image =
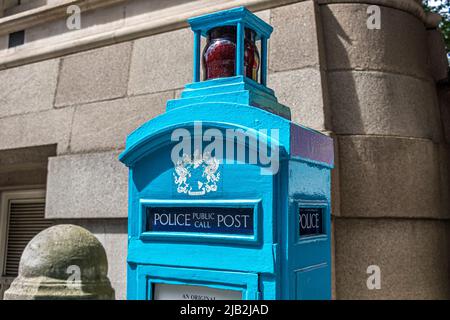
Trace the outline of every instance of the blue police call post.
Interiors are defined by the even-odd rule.
[[[179,99],[168,101],[165,113],[147,122],[128,136],[125,150],[119,158],[129,169],[129,193],[127,299],[161,299],[213,300],[228,299],[331,299],[330,198],[330,183],[333,164],[333,140],[328,136],[290,121],[290,109],[279,103],[273,91],[266,86],[267,62],[267,44],[273,28],[243,7],[239,7],[194,18],[188,20],[194,35],[194,67],[193,82],[186,85]],[[201,37],[207,37],[207,47],[200,53]]]

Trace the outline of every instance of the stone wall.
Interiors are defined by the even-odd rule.
[[[448,175],[448,146],[444,140],[432,64],[444,55],[443,51],[433,52],[428,44],[431,31],[424,25],[424,21],[410,11],[390,7],[387,0],[385,6],[381,6],[381,30],[369,30],[366,26],[368,5],[360,1],[331,1],[319,7],[323,24],[332,131],[336,134],[339,153],[339,181],[340,209],[335,211],[335,240],[336,296],[341,299],[352,298],[414,298],[449,299],[449,250],[448,227],[449,210]],[[368,290],[364,281],[367,277],[366,270],[369,265],[378,265],[381,269],[381,290]],[[446,65],[441,65],[440,70],[446,70]]]
[[[368,4],[363,1],[315,1],[310,0],[282,6],[282,1],[274,1],[274,7],[257,13],[275,28],[269,47],[269,86],[274,89],[280,101],[291,107],[294,121],[331,134],[335,138],[337,167],[333,174],[334,297],[339,299],[354,298],[450,298],[449,279],[449,228],[448,145],[445,141],[439,106],[448,114],[448,98],[438,98],[428,44],[430,33],[424,22],[424,14],[417,10],[417,1],[365,1],[381,5],[382,26],[380,30],[368,30],[366,26]],[[47,217],[80,224],[96,234],[106,248],[110,266],[110,276],[118,298],[125,298],[127,190],[127,169],[116,160],[130,131],[164,111],[165,101],[176,97],[185,84],[192,79],[192,35],[187,28],[167,32],[0,71],[0,157],[11,149],[54,146],[53,154],[49,154],[48,168],[47,187]],[[374,264],[380,266],[382,274],[382,290],[368,290],[366,268]],[[0,170],[0,187],[8,187],[15,178],[26,184],[34,184],[30,174],[28,183],[8,170],[9,179],[4,179],[5,172]]]

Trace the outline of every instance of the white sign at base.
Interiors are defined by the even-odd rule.
[[[217,289],[204,286],[183,285],[161,284],[154,284],[154,300],[242,300],[242,291],[233,290]]]

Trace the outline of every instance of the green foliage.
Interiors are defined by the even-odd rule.
[[[450,1],[448,0],[442,0],[440,5],[435,6],[433,7],[429,5],[429,1],[425,0],[423,2],[424,9],[428,12],[434,12],[438,13],[443,17],[442,21],[440,25],[440,28],[444,36],[447,48],[447,52],[450,52]]]

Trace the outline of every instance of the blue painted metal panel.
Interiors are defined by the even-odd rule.
[[[244,50],[245,52],[244,43],[244,34],[245,24],[243,21],[239,21],[238,23],[237,21],[237,35],[236,56],[236,76],[243,76],[244,74]]]
[[[325,291],[324,288],[331,288],[331,279],[330,275],[329,266],[323,264],[314,266],[313,266],[295,271],[296,279],[296,291],[295,295],[296,299],[303,300],[327,300],[331,299],[331,293],[329,290]]]
[[[266,86],[267,84],[267,64],[268,48],[267,44],[268,40],[266,37],[262,37],[261,42],[261,84],[262,86]]]
[[[194,83],[200,81],[200,54],[201,36],[200,32],[196,31],[198,32],[194,32],[194,45],[193,58],[194,56],[193,65],[193,81]]]

